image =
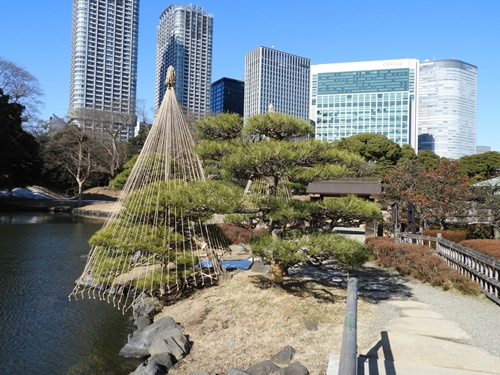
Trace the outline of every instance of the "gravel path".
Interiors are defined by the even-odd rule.
[[[352,271],[349,276],[343,271],[332,268],[325,264],[319,268],[304,265],[290,270],[292,275],[312,277],[326,284],[334,284],[343,288],[347,288],[347,277],[356,277],[358,281],[358,296],[372,302],[376,307],[375,317],[363,331],[358,330],[358,336],[363,335],[367,337],[380,337],[380,332],[384,331],[387,324],[390,320],[401,316],[397,308],[387,302],[391,300],[414,300],[430,305],[430,310],[442,315],[443,319],[457,323],[460,327],[470,335],[471,339],[463,343],[484,349],[491,354],[500,357],[500,306],[483,295],[479,296],[468,296],[449,291],[445,291],[420,282],[402,277],[395,273],[390,273],[377,267],[371,263],[366,263],[363,268]]]
[[[483,349],[493,355],[500,357],[500,307],[485,296],[475,297],[462,295],[454,292],[444,291],[426,284],[415,281],[401,280],[401,283],[410,290],[411,296],[409,299],[425,303],[431,306],[431,310],[442,315],[444,319],[457,323],[460,327],[470,335],[471,339],[463,343]],[[397,309],[386,302],[382,301],[377,304],[378,316],[370,328],[377,332],[383,330],[388,321],[399,316]]]

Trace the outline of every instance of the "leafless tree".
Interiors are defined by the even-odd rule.
[[[3,88],[4,93],[10,96],[11,102],[20,104],[24,106],[23,117],[24,126],[27,130],[36,129],[39,124],[40,107],[44,104],[41,99],[44,94],[38,79],[29,72],[23,67],[1,57],[0,58],[0,87]]]
[[[128,138],[130,127],[135,125],[136,119],[136,115],[132,113],[127,113],[106,111],[87,108],[72,108],[67,116],[71,124],[76,124],[86,132],[91,133],[97,143],[101,146],[101,150],[104,154],[104,164],[106,168],[105,172],[108,176],[110,181],[115,177],[126,158],[126,150],[125,143]]]
[[[107,124],[107,125],[104,129],[103,136],[101,140],[102,145],[107,154],[107,172],[109,176],[109,181],[111,181],[117,174],[120,168],[127,157],[125,144],[122,135],[126,130],[127,132],[129,127],[135,120],[135,115],[126,113],[113,113],[113,120]]]
[[[148,125],[152,123],[152,121],[150,117],[153,112],[153,108],[147,109],[146,106],[146,101],[143,99],[137,99],[136,102],[136,110],[137,120],[140,122]]]
[[[68,125],[55,133],[48,142],[44,150],[43,157],[46,168],[55,172],[70,174],[77,184],[78,188],[78,205],[81,206],[83,198],[83,185],[94,172],[102,172],[102,161],[100,158],[101,153],[98,150],[99,144],[94,141],[92,133],[86,132],[74,125]]]

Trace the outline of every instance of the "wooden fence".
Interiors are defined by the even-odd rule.
[[[444,258],[447,264],[461,273],[479,283],[484,294],[500,306],[500,260],[488,256],[466,247],[447,240],[443,238],[438,234],[438,237],[432,237],[415,234],[399,233],[398,238],[401,242],[405,242],[426,245],[433,249],[435,253]]]

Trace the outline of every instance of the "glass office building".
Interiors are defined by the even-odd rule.
[[[418,146],[420,150],[431,150],[441,157],[457,159],[465,155],[476,154],[477,71],[477,67],[459,60],[450,60],[422,61],[419,65],[419,96],[418,105],[419,129]]]
[[[294,55],[271,48],[260,46],[245,55],[245,68],[244,121],[253,115],[267,113],[271,103],[275,110],[273,111],[290,115],[307,120],[309,119],[310,66],[310,59]]]
[[[211,86],[210,109],[212,113],[219,113],[223,112],[232,113],[237,113],[243,116],[244,104],[244,81],[224,77],[214,82]]]
[[[205,12],[201,6],[192,5],[171,5],[165,9],[161,15],[157,30],[156,61],[155,108],[159,108],[166,90],[165,80],[168,67],[172,65],[176,73],[176,83],[175,90],[180,105],[184,107],[187,114],[192,115],[188,117],[196,120],[205,116],[210,111],[210,93],[212,66],[212,52],[213,16]]]
[[[391,60],[313,65],[311,69],[311,89],[310,118],[315,124],[315,138],[330,142],[361,133],[373,133],[382,134],[400,145],[409,144],[415,149],[417,148],[417,137],[416,88],[418,69],[418,59]]]
[[[87,130],[109,132],[110,126],[118,129],[122,142],[128,138],[128,127],[135,124],[138,38],[139,0],[73,0],[72,39],[70,81],[69,121]]]

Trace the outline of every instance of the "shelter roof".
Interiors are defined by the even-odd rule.
[[[368,196],[379,194],[381,193],[382,189],[380,181],[376,179],[339,179],[341,180],[319,181],[309,183],[306,191],[308,194],[331,195],[345,195],[350,194]]]

